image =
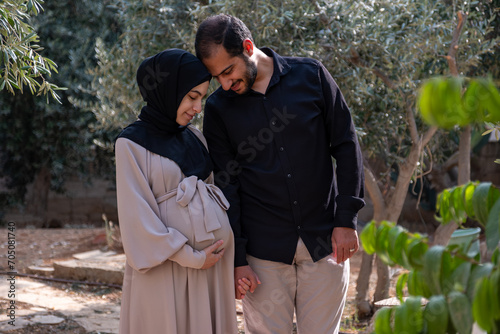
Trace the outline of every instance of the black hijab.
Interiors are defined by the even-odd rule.
[[[131,140],[152,152],[175,161],[186,177],[194,175],[203,180],[209,176],[213,168],[207,149],[194,133],[185,126],[180,126],[176,121],[178,108],[182,100],[191,89],[210,79],[210,75],[200,60],[188,52],[180,49],[168,49],[144,60],[139,67],[137,73],[137,81],[142,97],[147,104],[142,109],[139,116],[140,120],[131,124],[123,130],[117,138],[123,137]]]

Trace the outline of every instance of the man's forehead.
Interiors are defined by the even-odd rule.
[[[225,50],[223,46],[217,46],[211,53],[209,57],[203,59],[203,62],[213,77],[217,77],[229,68],[234,65],[234,59],[237,57],[231,57],[227,51]]]

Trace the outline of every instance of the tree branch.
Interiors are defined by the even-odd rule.
[[[405,98],[405,102],[407,117],[411,140],[414,145],[418,145],[420,140],[414,114],[411,106],[410,103],[407,98]]]
[[[458,48],[458,42],[460,38],[465,22],[467,18],[467,14],[459,10],[458,14],[458,23],[453,33],[452,41],[447,56],[445,56],[449,64],[450,72],[454,77],[459,75],[456,62],[456,55]]]
[[[365,159],[364,169],[365,179],[365,183],[367,191],[372,201],[374,209],[373,219],[378,222],[384,219],[386,215],[386,204],[383,196],[381,192],[376,179],[368,164]]]
[[[362,60],[357,51],[352,47],[350,49],[351,56],[352,57],[348,58],[350,62],[356,66],[371,69],[374,75],[375,75],[381,79],[388,87],[392,89],[396,89],[396,86],[392,80],[381,70],[376,67],[371,67],[366,61]]]
[[[437,126],[433,126],[429,128],[422,138],[422,145],[423,147],[427,145],[432,138],[435,133],[437,132],[438,128]]]

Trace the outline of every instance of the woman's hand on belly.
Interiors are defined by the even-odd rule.
[[[218,240],[218,241],[211,245],[203,249],[203,253],[204,251],[206,255],[206,258],[204,264],[201,268],[202,269],[207,269],[215,265],[222,257],[224,255],[225,249],[223,249],[219,251],[216,250],[223,245],[224,241],[222,240]]]

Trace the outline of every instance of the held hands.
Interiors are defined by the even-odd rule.
[[[222,251],[216,252],[216,250],[223,244],[223,240],[218,240],[217,242],[203,249],[203,252],[205,252],[206,258],[204,263],[201,269],[207,269],[211,267],[217,263],[222,257],[224,255],[225,249],[220,250]]]
[[[235,283],[235,287],[236,299],[243,299],[249,290],[252,294],[261,282],[256,274],[249,265],[245,266],[235,267],[234,271]]]
[[[359,241],[357,232],[355,229],[343,227],[337,227],[333,229],[332,237],[332,241],[333,255],[336,262],[340,264],[354,255],[357,251],[359,247]]]

